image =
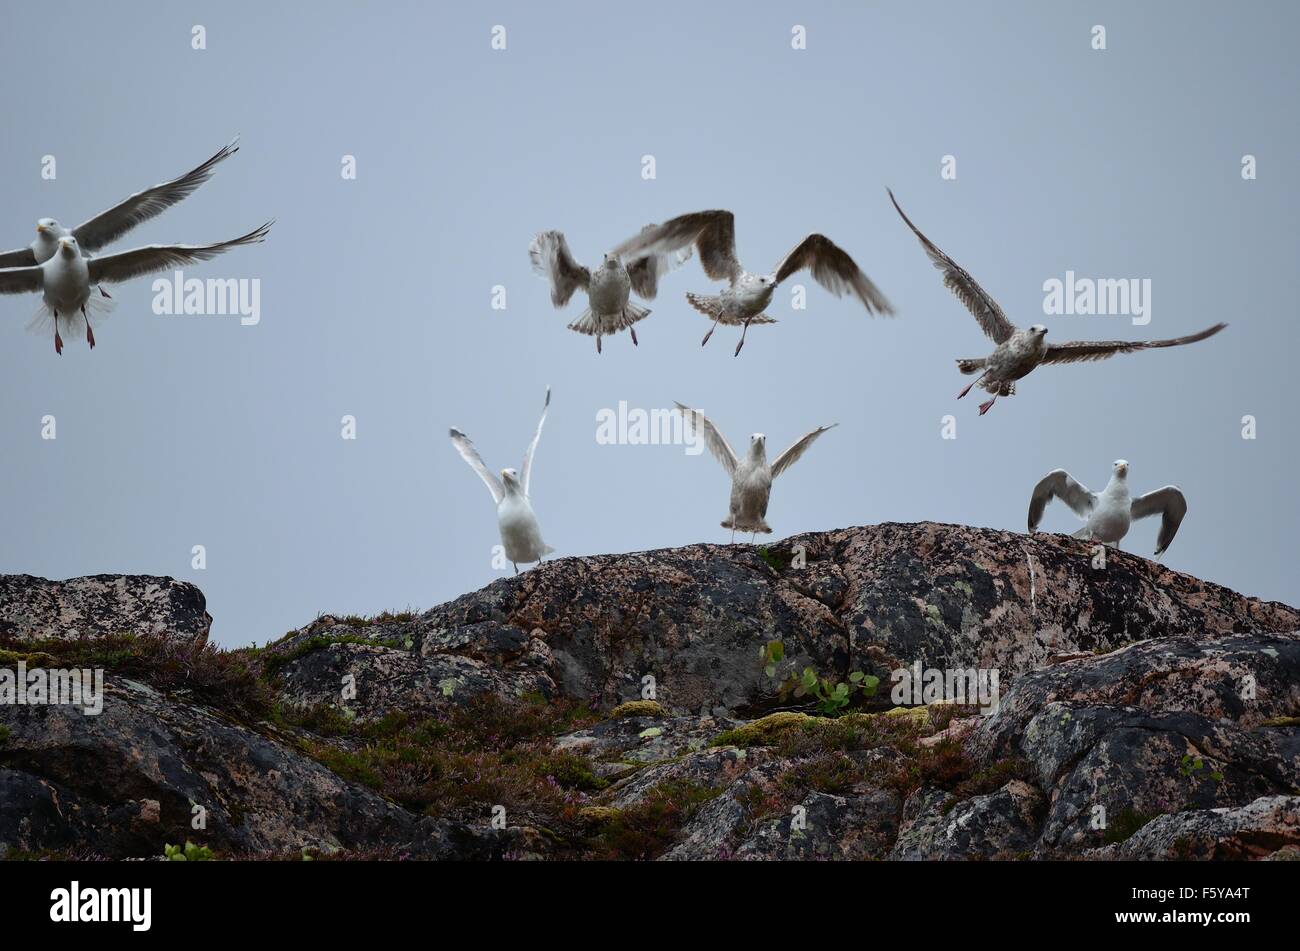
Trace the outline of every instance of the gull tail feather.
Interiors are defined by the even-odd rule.
[[[650,309],[629,301],[619,315],[595,315],[590,308],[585,309],[578,319],[568,325],[568,329],[587,335],[609,335],[628,328],[651,313]]]
[[[977,358],[975,359],[958,359],[956,362],[960,372],[967,375],[975,373],[985,368],[986,362],[986,358]]]
[[[92,293],[84,306],[92,328],[99,327],[115,307],[115,300]],[[54,329],[54,312],[43,300],[25,327],[29,333],[41,335],[51,335]],[[86,320],[79,309],[70,313],[60,312],[58,316],[58,329],[60,334],[68,339],[84,335],[86,330]]]

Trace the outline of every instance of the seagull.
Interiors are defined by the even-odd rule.
[[[684,215],[663,224],[650,227],[614,250],[623,254],[657,254],[693,241],[706,275],[713,280],[727,280],[730,285],[715,297],[687,293],[688,303],[714,322],[701,344],[706,345],[719,323],[744,327],[734,355],[740,354],[750,324],[773,324],[776,320],[763,312],[780,283],[806,267],[816,281],[839,298],[851,290],[869,313],[893,314],[893,307],[847,253],[822,234],[811,234],[804,238],[768,274],[750,273],[743,268],[736,256],[733,213],[725,210],[711,210]]]
[[[710,451],[732,478],[729,517],[720,523],[722,527],[732,529],[731,542],[735,543],[735,531],[751,531],[751,544],[756,534],[773,532],[765,520],[773,480],[797,461],[818,436],[839,424],[820,427],[806,434],[783,452],[769,465],[765,454],[766,438],[761,432],[752,435],[748,454],[744,460],[740,460],[715,425],[701,412],[678,402],[675,406],[688,424],[697,432],[701,432]]]
[[[530,478],[533,459],[540,437],[550,399],[550,387],[548,386],[542,415],[533,438],[526,451],[521,470],[510,468],[500,470],[500,478],[488,470],[470,439],[460,430],[454,427],[449,430],[452,443],[462,457],[486,484],[496,504],[499,530],[505,553],[514,566],[517,576],[519,563],[540,562],[543,556],[555,551],[542,540],[540,527],[530,503]]]
[[[631,290],[649,301],[656,296],[659,277],[690,257],[694,234],[687,234],[674,246],[666,248],[655,254],[606,252],[601,267],[593,271],[577,263],[562,232],[553,230],[538,233],[530,243],[529,254],[533,269],[550,282],[552,303],[557,309],[565,306],[579,287],[587,291],[589,306],[567,329],[596,337],[596,352],[601,353],[601,337],[628,329],[634,345],[638,345],[634,324],[650,314],[650,309],[630,301]]]
[[[103,283],[118,283],[146,275],[211,259],[231,248],[263,242],[273,222],[269,221],[255,230],[235,239],[208,245],[150,245],[96,258],[87,258],[74,235],[59,237],[55,255],[39,265],[0,270],[0,294],[41,292],[43,302],[31,327],[39,329],[47,318],[53,318],[56,353],[62,354],[63,344],[58,321],[63,320],[66,329],[73,330],[78,311],[86,325],[86,341],[93,350],[95,340],[88,310],[110,306],[96,299],[92,302],[91,287]]]
[[[1114,463],[1109,483],[1101,493],[1093,493],[1062,469],[1053,470],[1034,487],[1028,514],[1028,529],[1031,534],[1037,529],[1047,504],[1054,498],[1062,499],[1086,524],[1073,537],[1100,541],[1116,547],[1128,532],[1132,520],[1160,514],[1162,519],[1155,552],[1156,557],[1162,555],[1171,543],[1187,511],[1187,502],[1182,492],[1176,485],[1169,485],[1135,498],[1130,497],[1127,480],[1129,462],[1117,459]]]
[[[135,228],[188,197],[211,177],[217,165],[238,151],[238,135],[232,141],[200,165],[179,177],[136,193],[72,229],[66,228],[53,218],[40,218],[36,224],[36,238],[28,247],[0,253],[0,268],[28,267],[45,263],[58,252],[60,238],[75,237],[84,256],[88,257]],[[103,297],[110,296],[100,287]]]
[[[936,246],[909,220],[889,190],[890,198],[899,214],[917,237],[936,268],[944,272],[944,284],[951,289],[976,319],[984,333],[998,345],[988,357],[956,360],[960,372],[968,375],[981,371],[980,376],[958,394],[958,399],[964,397],[976,383],[994,396],[978,408],[982,416],[992,407],[998,396],[1009,396],[1015,393],[1015,383],[1041,364],[1071,363],[1106,359],[1116,354],[1186,345],[1211,337],[1227,326],[1222,322],[1192,335],[1170,339],[1146,341],[1076,341],[1048,345],[1045,340],[1048,328],[1038,323],[1022,331],[1009,321],[998,304],[984,291],[968,273]]]

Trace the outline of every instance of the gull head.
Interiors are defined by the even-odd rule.
[[[78,253],[78,244],[76,238],[69,235],[63,237],[58,240],[58,247],[63,256],[69,258],[75,257]]]
[[[1030,333],[1039,338],[1043,337],[1047,334],[1048,330],[1046,326],[1041,324],[1034,324],[1029,329]]]
[[[751,441],[750,448],[752,453],[761,454],[765,448],[765,435],[761,433],[755,433],[751,435]]]
[[[622,264],[620,257],[617,253],[607,251],[604,255],[603,267],[610,269],[620,268]]]
[[[1125,460],[1116,460],[1113,464],[1113,471],[1116,478],[1123,479],[1127,477],[1129,467],[1129,463]]]
[[[501,469],[500,474],[504,484],[509,487],[519,487],[519,475],[517,470],[512,468]]]
[[[36,232],[41,235],[44,235],[57,232],[59,228],[58,222],[54,219],[50,218],[40,218],[36,224]]]

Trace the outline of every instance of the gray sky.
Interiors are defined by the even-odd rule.
[[[727,477],[714,460],[671,446],[597,445],[598,410],[697,405],[738,445],[762,430],[776,452],[816,424],[839,422],[776,485],[768,517],[777,537],[856,524],[930,519],[1021,530],[1033,482],[1058,465],[1100,489],[1115,458],[1128,458],[1136,492],[1177,481],[1191,510],[1164,563],[1251,594],[1298,603],[1293,349],[1297,342],[1296,34],[1300,16],[1292,3],[657,3],[649,13],[613,4],[354,4],[132,4],[131,13],[88,1],[11,7],[0,43],[0,74],[12,90],[0,163],[0,246],[24,245],[43,214],[72,225],[138,189],[191,168],[238,132],[243,146],[196,195],[115,245],[226,239],[277,215],[269,242],[187,270],[187,276],[261,278],[261,322],[153,315],[149,279],[121,286],[93,354],[77,339],[57,358],[51,340],[22,332],[37,298],[0,297],[1,570],[61,578],[98,572],[167,573],[204,589],[220,644],[262,642],[325,612],[427,607],[494,580],[490,549],[498,542],[490,497],[446,440],[449,424],[465,429],[493,469],[519,464],[549,382],[555,394],[534,470],[533,499],[547,540],[561,557],[726,540]],[[535,230],[560,228],[584,263],[649,222],[708,206],[734,210],[741,261],[767,270],[805,233],[821,231],[846,248],[899,309],[895,320],[874,319],[807,279],[807,310],[794,311],[785,286],[737,360],[729,327],[701,350],[706,323],[681,296],[715,289],[694,262],[665,279],[635,350],[625,335],[606,340],[604,355],[566,327],[584,304],[555,311],[525,252]],[[1047,323],[1053,339],[1175,337],[1226,319],[1223,335],[1186,349],[1117,357],[1103,364],[1040,368],[981,419],[952,361],[991,349],[887,202],[888,184],[917,225],[982,283],[1018,324]],[[1150,278],[1153,318],[1043,316],[1043,282],[1069,270],[1093,278]],[[1149,555],[1157,524],[1137,524],[1124,547]],[[1043,527],[1073,531],[1078,522],[1058,505]],[[1241,180],[1241,157],[1257,156],[1258,180]],[[192,24],[207,27],[207,50],[190,49]],[[357,156],[357,180],[340,178],[342,155]],[[489,48],[493,24],[506,26],[507,50]],[[57,180],[40,180],[43,155],[57,157]],[[339,438],[343,415],[356,416],[358,439]],[[807,50],[790,49],[793,25],[807,27]],[[940,179],[942,156],[956,156],[957,180]],[[1091,49],[1092,25],[1106,26],[1107,50]],[[57,440],[40,439],[44,415],[57,417]],[[957,439],[940,438],[944,414],[957,417]],[[1240,438],[1245,414],[1257,417],[1258,439]],[[507,288],[507,310],[491,309],[493,285]],[[190,568],[196,544],[207,546],[207,569]],[[656,157],[656,180],[640,177],[645,154]]]

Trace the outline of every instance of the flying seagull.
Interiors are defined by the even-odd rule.
[[[658,226],[652,226],[614,250],[622,254],[659,254],[693,241],[707,277],[730,282],[717,297],[687,293],[687,300],[695,309],[714,321],[701,343],[706,345],[719,323],[744,327],[734,354],[740,353],[749,324],[772,324],[776,320],[763,312],[779,284],[795,273],[808,268],[817,282],[838,297],[852,291],[869,313],[893,314],[893,307],[847,253],[823,235],[814,233],[802,239],[777,265],[770,274],[750,273],[741,266],[735,251],[734,214],[725,210],[711,210],[684,215]]]
[[[518,563],[540,562],[543,556],[555,551],[542,540],[540,527],[530,503],[530,478],[533,459],[540,437],[550,399],[550,389],[548,385],[542,415],[533,438],[525,454],[521,470],[509,468],[501,470],[499,477],[488,470],[470,439],[460,429],[450,428],[451,441],[461,456],[486,484],[496,504],[499,530],[506,557],[511,561],[518,575]]]
[[[1182,492],[1176,485],[1169,485],[1135,498],[1130,497],[1127,481],[1129,465],[1126,460],[1116,460],[1109,482],[1101,493],[1093,493],[1062,469],[1053,470],[1035,486],[1029,506],[1028,525],[1030,533],[1036,530],[1047,504],[1054,498],[1062,499],[1086,524],[1072,537],[1097,540],[1116,547],[1128,532],[1132,520],[1159,514],[1163,517],[1154,556],[1160,556],[1170,545],[1187,511],[1187,502]]]
[[[960,400],[977,384],[993,397],[979,407],[980,416],[989,411],[998,396],[1009,396],[1015,393],[1015,383],[1040,365],[1103,360],[1117,354],[1149,349],[1173,347],[1197,342],[1214,335],[1227,326],[1222,322],[1195,334],[1171,339],[1144,341],[1076,341],[1048,345],[1045,340],[1048,328],[1038,323],[1022,331],[1009,321],[998,304],[982,289],[970,275],[927,238],[907,217],[890,191],[889,195],[897,211],[919,240],[935,267],[944,273],[944,285],[951,289],[976,319],[984,333],[998,345],[988,357],[956,360],[962,374],[983,373],[957,395]]]
[[[142,276],[211,259],[235,247],[259,243],[264,240],[273,222],[269,221],[253,231],[232,240],[206,245],[151,245],[96,258],[86,258],[75,236],[66,235],[58,239],[56,253],[43,264],[0,270],[0,294],[40,292],[43,302],[31,326],[36,329],[43,328],[45,320],[52,318],[56,353],[62,353],[63,344],[60,332],[60,320],[71,333],[76,328],[78,313],[85,323],[87,344],[93,349],[95,341],[88,310],[104,309],[110,305],[91,297],[91,287],[103,283],[119,283]]]
[[[752,434],[748,455],[741,461],[716,427],[702,412],[676,402],[676,407],[688,424],[703,436],[710,451],[732,478],[729,516],[720,523],[722,527],[732,529],[731,540],[734,544],[736,531],[751,531],[751,543],[758,532],[772,533],[765,519],[773,480],[797,461],[817,437],[837,425],[819,427],[803,436],[769,464],[765,454],[766,436],[761,433]]]
[[[530,243],[529,254],[533,269],[550,283],[553,306],[563,308],[578,288],[587,292],[589,307],[567,328],[579,333],[595,336],[597,352],[601,352],[601,337],[628,329],[634,346],[638,344],[634,324],[650,314],[651,310],[629,300],[633,289],[643,299],[652,300],[656,297],[659,277],[691,256],[690,246],[695,235],[687,235],[674,247],[666,248],[655,254],[627,254],[614,250],[605,253],[602,266],[594,272],[576,262],[561,231],[550,230],[538,233]]]
[[[0,268],[28,267],[46,263],[59,249],[59,240],[65,237],[74,237],[84,256],[90,256],[139,225],[159,215],[164,211],[188,197],[211,177],[217,165],[238,151],[238,135],[232,141],[200,165],[179,177],[133,194],[119,203],[71,229],[65,227],[52,217],[40,218],[36,224],[36,238],[28,247],[0,253]],[[110,296],[100,288],[104,297]]]

